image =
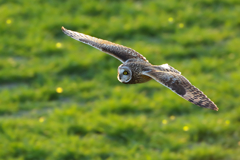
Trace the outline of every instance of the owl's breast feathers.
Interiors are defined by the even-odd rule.
[[[152,78],[143,74],[142,75],[142,71],[149,67],[150,66],[152,65],[148,62],[137,59],[131,59],[129,60],[125,63],[122,65],[125,65],[129,67],[131,69],[132,73],[132,79],[127,83],[125,84],[131,84],[142,83],[147,82],[152,79]]]

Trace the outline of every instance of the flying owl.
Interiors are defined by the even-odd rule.
[[[117,77],[120,82],[126,84],[132,84],[148,82],[149,80],[153,79],[172,90],[174,92],[183,98],[196,105],[218,111],[218,107],[201,91],[190,83],[184,76],[182,76],[180,72],[167,64],[159,65],[153,65],[144,57],[141,54],[130,48],[120,45],[104,40],[80,33],[65,29],[66,28],[62,27],[62,31],[67,35],[71,37],[76,40],[80,41],[91,46],[112,56],[116,58],[123,63],[118,67],[118,73]]]

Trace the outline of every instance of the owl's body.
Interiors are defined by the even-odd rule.
[[[129,84],[143,83],[153,79],[148,76],[140,74],[142,73],[140,72],[143,72],[146,67],[151,65],[151,64],[145,61],[140,60],[136,60],[132,59],[134,60],[129,59],[132,61],[127,61],[123,63],[123,64],[118,67],[120,68],[126,66],[126,67],[131,68],[132,73],[132,77],[130,81],[127,82],[123,81],[122,82],[122,83]],[[121,80],[121,76],[123,75],[119,74],[118,73],[119,80]]]
[[[149,80],[153,79],[167,87],[180,96],[188,101],[201,107],[212,109],[217,111],[218,107],[201,91],[197,88],[192,85],[184,76],[182,76],[180,72],[167,64],[159,65],[153,65],[149,63],[147,59],[133,49],[120,45],[104,40],[93,37],[80,33],[65,29],[66,28],[62,27],[63,32],[67,35],[77,40],[92,46],[118,59],[123,63],[118,68],[118,75],[117,77],[120,82],[126,84],[132,84],[148,82]]]

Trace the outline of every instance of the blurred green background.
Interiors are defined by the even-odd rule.
[[[240,70],[240,0],[202,0],[186,1],[182,0],[154,1],[118,1],[102,0],[94,1],[90,0],[84,1],[50,0],[46,1],[36,0],[0,0],[0,34],[0,159],[37,160],[101,160],[132,159],[155,160],[160,159],[219,160],[240,159]],[[197,87],[216,103],[219,108],[218,112],[196,106],[178,96],[167,88],[152,80],[148,83],[133,85],[121,84],[117,79],[117,68],[121,63],[116,59],[91,47],[70,38],[62,33],[60,26],[130,47],[144,55],[154,65],[167,63],[177,69]]]

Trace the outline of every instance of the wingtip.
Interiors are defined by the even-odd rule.
[[[62,31],[65,31],[66,30],[63,26],[61,27]]]
[[[220,109],[215,105],[214,106],[209,109],[211,109],[217,111]]]

